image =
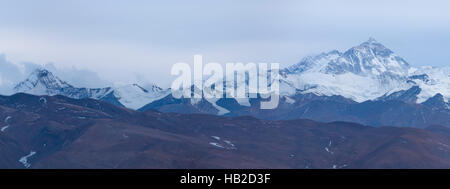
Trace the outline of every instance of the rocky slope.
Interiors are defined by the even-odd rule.
[[[152,111],[138,112],[93,99],[73,99],[62,96],[35,96],[24,94],[17,94],[12,96],[0,96],[0,114],[2,131],[0,133],[0,168],[177,168],[317,168],[334,169],[357,168],[450,168],[450,140],[447,127],[437,125],[425,130],[409,128],[382,127],[378,128],[345,122],[321,123],[307,120],[275,121],[260,120],[249,117],[238,117],[234,118],[200,114],[185,115],[172,113],[161,113]]]

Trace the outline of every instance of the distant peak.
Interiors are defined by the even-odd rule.
[[[332,50],[328,52],[326,52],[319,54],[319,56],[323,56],[336,55],[341,55],[342,53],[337,50]]]
[[[15,91],[20,92],[28,92],[34,90],[38,90],[38,92],[34,91],[36,94],[41,95],[54,94],[58,94],[58,92],[55,92],[63,88],[72,87],[71,85],[61,80],[51,72],[46,69],[42,68],[37,68],[31,73],[27,79],[17,84],[14,88]],[[49,93],[48,90],[53,90],[53,91]]]
[[[374,48],[388,49],[385,46],[373,38],[372,37],[370,38],[366,41],[360,44],[358,47]]]
[[[378,43],[378,42],[375,38],[371,37],[365,42],[368,43]]]
[[[39,78],[47,77],[47,76],[51,75],[51,72],[44,68],[38,68],[31,74],[37,76]]]
[[[379,52],[384,55],[394,54],[393,53],[393,51],[386,47],[382,44],[373,38],[372,37],[368,40],[366,41],[357,46],[354,47],[350,49],[346,52],[358,51],[362,51],[367,52],[372,51]]]

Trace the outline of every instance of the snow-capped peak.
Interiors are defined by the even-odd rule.
[[[145,88],[137,84],[124,85],[112,88],[113,87],[97,88],[93,89],[89,88],[78,88],[71,85],[55,76],[48,70],[39,68],[32,72],[28,78],[14,87],[15,92],[20,92],[37,95],[61,95],[77,99],[89,98],[106,101],[115,104],[120,104],[126,107],[134,109],[140,108],[146,104],[158,99],[162,98],[167,95],[169,90],[165,90],[155,85],[149,85]]]
[[[441,92],[447,102],[450,97],[450,74],[443,68],[416,68],[412,67],[402,58],[379,42],[372,38],[342,53],[335,51],[307,57],[299,63],[288,68],[282,71],[282,89],[281,93],[291,95],[298,92],[305,93],[311,93],[328,96],[335,95],[340,95],[354,100],[358,102],[369,100],[373,100],[383,96],[387,96],[400,91],[407,91],[413,87],[418,87],[422,90],[414,97],[419,104]]]
[[[387,48],[382,44],[372,38],[367,41],[346,51],[342,56],[333,61],[329,63],[328,67],[326,68],[326,72],[330,73],[339,74],[347,72],[351,72],[358,75],[381,75],[385,73],[389,73],[399,75],[406,75],[410,67],[408,63],[402,58],[397,55],[391,50]]]
[[[358,75],[369,75],[376,76],[384,74],[407,75],[410,67],[408,63],[403,59],[395,54],[394,52],[372,38],[371,37],[368,41],[364,42],[357,46],[351,48],[343,53],[336,50],[331,51],[327,53],[323,53],[316,56],[311,56],[307,57],[297,64],[287,68],[284,72],[289,73],[318,72],[332,74],[339,74],[352,73]]]
[[[38,68],[30,74],[28,78],[24,81],[15,86],[14,89],[17,92],[26,92],[38,95],[54,95],[58,94],[58,91],[63,88],[69,88],[74,87],[69,84],[61,80],[57,77],[52,74],[52,73],[45,69]]]

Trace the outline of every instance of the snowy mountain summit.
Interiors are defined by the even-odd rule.
[[[351,73],[359,75],[380,75],[386,73],[390,73],[399,75],[403,75],[407,74],[410,67],[408,63],[402,58],[386,47],[372,38],[367,41],[342,53],[336,50],[327,53],[323,53],[317,56],[312,57],[310,56],[302,60],[301,62],[286,69],[287,73],[300,73],[309,71],[312,72],[319,72],[329,74],[340,74]]]
[[[332,61],[327,68],[326,72],[336,74],[345,73],[346,71],[361,75],[380,75],[386,73],[390,73],[394,74],[401,75],[407,74],[410,67],[408,63],[389,49],[384,46],[373,39],[368,40],[370,41],[365,42],[358,46],[350,49],[344,53],[341,57],[336,60]]]
[[[447,101],[450,97],[450,84],[449,79],[448,68],[416,68],[412,67],[401,57],[371,37],[369,40],[342,53],[336,50],[327,53],[323,53],[316,56],[308,56],[298,63],[281,71],[284,94],[291,95],[299,92],[304,93],[311,93],[328,96],[339,95],[361,102],[369,100],[374,100],[382,96],[386,96],[399,91],[407,90],[415,86],[419,87],[421,91],[418,95],[417,102],[423,102],[437,94],[442,94]]]
[[[111,92],[111,88],[102,88],[96,89],[82,88],[78,88],[71,85],[55,76],[49,71],[45,69],[38,68],[34,72],[33,71],[25,81],[21,82],[14,87],[14,92],[20,92],[32,94],[37,95],[61,95],[73,98],[79,99],[86,98],[90,98],[99,99],[105,96],[110,92]]]
[[[16,91],[22,91],[43,89],[45,93],[43,94],[52,93],[54,92],[49,90],[60,88],[71,87],[70,85],[56,77],[50,72],[48,70],[44,69],[36,69],[26,80],[18,84],[15,88]]]
[[[148,90],[138,85],[138,84],[123,85],[116,87],[94,88],[77,88],[60,79],[49,71],[48,70],[39,68],[32,72],[26,80],[21,82],[14,87],[14,91],[17,93],[21,92],[36,95],[60,95],[78,99],[89,98],[106,101],[112,104],[123,106],[133,109],[138,109],[146,104],[164,97],[168,94],[168,90],[164,90],[156,85],[151,85]]]

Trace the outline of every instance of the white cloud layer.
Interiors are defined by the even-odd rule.
[[[0,54],[0,95],[9,95],[14,93],[13,88],[20,82],[25,80],[32,72],[38,68],[43,68],[48,70],[61,79],[68,82],[76,87],[84,87],[97,88],[110,86],[113,84],[106,81],[98,76],[97,73],[88,70],[80,69],[73,67],[58,68],[52,63],[41,65],[36,64],[28,62],[15,63],[8,61],[5,55]]]

